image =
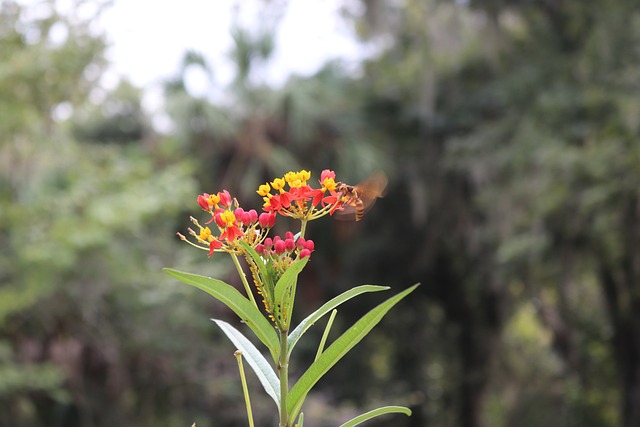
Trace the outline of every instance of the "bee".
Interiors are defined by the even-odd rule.
[[[337,187],[337,192],[341,193],[342,206],[342,210],[336,211],[337,218],[339,219],[360,221],[367,210],[370,209],[377,199],[383,196],[388,180],[385,174],[380,171],[371,175],[361,183],[353,186],[340,182]]]

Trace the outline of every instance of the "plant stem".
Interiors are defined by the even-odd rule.
[[[304,238],[305,233],[306,229],[307,222],[308,222],[306,218],[305,218],[301,220],[301,227],[300,234],[299,238]]]
[[[245,400],[248,419],[249,427],[254,427],[254,423],[252,414],[252,410],[249,395],[246,379],[243,367],[242,358],[242,352],[238,349],[234,354],[237,360],[239,368],[241,381],[242,386]]]
[[[258,307],[248,282],[245,274],[239,262],[237,255],[234,253],[230,253],[232,259],[235,265],[243,284],[248,297],[255,306]]]
[[[284,331],[280,330],[280,355],[277,368],[279,372],[280,386],[280,427],[289,427],[287,407],[288,381],[288,331]]]

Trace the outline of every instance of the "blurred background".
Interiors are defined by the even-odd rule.
[[[187,228],[189,215],[200,215],[196,194],[229,189],[246,208],[261,208],[256,186],[289,170],[335,169],[340,179],[354,184],[378,169],[389,175],[387,194],[360,222],[315,221],[306,232],[317,248],[301,280],[297,313],[300,318],[345,289],[365,283],[390,285],[395,293],[419,281],[423,284],[320,382],[304,408],[306,427],[334,426],[378,405],[408,404],[414,415],[387,417],[369,425],[461,427],[527,426],[636,427],[640,425],[640,15],[636,0],[500,0],[170,1],[1,1],[0,7],[0,426],[94,427],[111,426],[236,426],[247,425],[233,347],[209,320],[212,316],[236,321],[231,313],[207,295],[161,274],[164,266],[238,282],[224,256],[212,258],[181,243],[174,234]],[[369,295],[352,302],[337,314],[334,336],[389,295]],[[275,407],[249,373],[256,425],[276,425]],[[322,326],[299,345],[292,370],[302,370],[313,358]],[[290,226],[280,220],[278,234]]]

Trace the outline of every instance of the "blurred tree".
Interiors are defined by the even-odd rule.
[[[73,135],[77,140],[105,143],[119,143],[123,144],[143,141],[150,136],[151,126],[144,112],[140,101],[141,95],[140,90],[136,88],[128,81],[122,80],[117,88],[109,94],[107,99],[103,100],[97,105],[90,105],[82,111],[77,111],[74,115]]]
[[[385,205],[393,209],[410,202],[410,209],[401,209],[404,219],[389,223],[390,235],[409,236],[388,263],[376,263],[378,279],[398,265],[408,265],[407,281],[420,280],[429,284],[420,289],[444,308],[445,321],[454,349],[450,364],[452,409],[460,415],[456,425],[493,425],[486,415],[496,381],[490,375],[514,356],[502,353],[504,329],[521,310],[520,305],[535,301],[539,323],[552,337],[548,350],[560,356],[563,394],[555,395],[546,387],[537,388],[552,405],[539,405],[536,411],[519,412],[517,403],[503,421],[514,425],[537,424],[532,417],[556,417],[558,404],[564,411],[563,425],[637,425],[637,333],[634,311],[636,290],[634,245],[637,203],[637,169],[638,54],[632,47],[637,45],[637,10],[627,1],[602,3],[500,2],[479,0],[467,3],[438,1],[411,2],[399,7],[395,2],[367,1],[352,12],[361,35],[381,53],[367,64],[363,83],[368,86],[370,123],[395,146],[393,157],[402,167]],[[602,304],[592,283],[598,283],[606,304]],[[616,369],[622,385],[617,387],[613,376]],[[549,365],[546,375],[551,379],[555,368]],[[525,380],[510,378],[504,386]],[[519,402],[528,398],[524,387]],[[613,411],[619,399],[622,410]]]
[[[503,54],[500,66],[483,70],[480,91],[466,91],[464,105],[472,105],[469,99],[492,103],[491,117],[478,125],[471,124],[457,144],[452,144],[452,154],[468,168],[475,165],[479,197],[485,210],[495,218],[501,240],[498,255],[511,274],[548,297],[539,297],[541,315],[554,335],[554,347],[578,383],[581,400],[576,422],[580,425],[613,425],[618,417],[609,410],[620,397],[619,425],[630,426],[640,424],[639,379],[640,348],[638,324],[633,307],[637,306],[638,282],[635,270],[637,229],[638,191],[634,183],[638,180],[638,139],[640,135],[635,113],[638,109],[638,54],[629,46],[637,45],[640,35],[635,24],[640,17],[632,2],[623,2],[571,5],[541,3],[494,10],[499,18],[516,10],[525,36],[513,41],[514,48]],[[604,304],[598,299],[579,300],[592,280],[599,284]],[[598,354],[605,343],[611,344],[609,356],[604,358]],[[615,370],[621,383],[617,388],[611,374]],[[512,34],[508,28],[502,27],[504,34]],[[464,109],[462,101],[452,105]],[[485,9],[483,1],[474,5]]]
[[[169,281],[163,278],[159,268],[169,264],[194,262],[190,258],[174,257],[178,239],[170,240],[176,228],[175,216],[190,202],[195,192],[189,163],[171,153],[171,144],[112,144],[118,140],[140,139],[135,133],[100,139],[103,144],[92,144],[71,138],[71,124],[77,111],[99,111],[92,101],[102,92],[110,105],[140,106],[136,91],[125,83],[114,93],[105,92],[99,82],[103,65],[104,42],[88,22],[78,18],[77,7],[95,7],[98,3],[79,2],[68,14],[59,15],[54,1],[25,5],[4,1],[0,9],[0,33],[4,44],[0,52],[0,244],[0,418],[0,425],[97,426],[148,424],[162,426],[212,412],[217,404],[229,409],[219,411],[221,419],[234,418],[233,404],[209,403],[205,392],[210,386],[202,374],[203,370],[220,376],[224,385],[225,370],[217,365],[218,353],[196,349],[207,345],[208,308],[196,300],[190,308],[174,306],[175,295],[187,296],[182,288],[158,286]],[[108,108],[91,116],[106,135],[123,135],[122,127]],[[146,123],[146,118],[139,115],[139,123]]]

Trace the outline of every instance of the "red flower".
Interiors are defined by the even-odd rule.
[[[234,225],[229,225],[221,235],[220,238],[226,240],[230,242],[234,241],[237,237],[242,237],[244,234],[238,227]]]
[[[280,210],[284,208],[286,209],[290,207],[291,203],[291,197],[290,193],[285,192],[278,195],[275,195],[269,199],[270,206],[265,209],[271,212],[273,211],[280,212]]]
[[[337,210],[342,209],[342,203],[340,202],[341,194],[342,193],[332,192],[330,196],[327,196],[322,199],[322,204],[323,206],[328,205],[332,205],[332,206],[329,213],[331,216]]]
[[[316,206],[322,201],[324,193],[322,190],[318,189],[311,189],[308,193],[309,196],[312,197],[312,206],[314,207]]]
[[[210,258],[213,254],[215,250],[221,247],[222,247],[222,242],[216,239],[213,239],[210,243],[209,247],[210,249],[208,256]]]

